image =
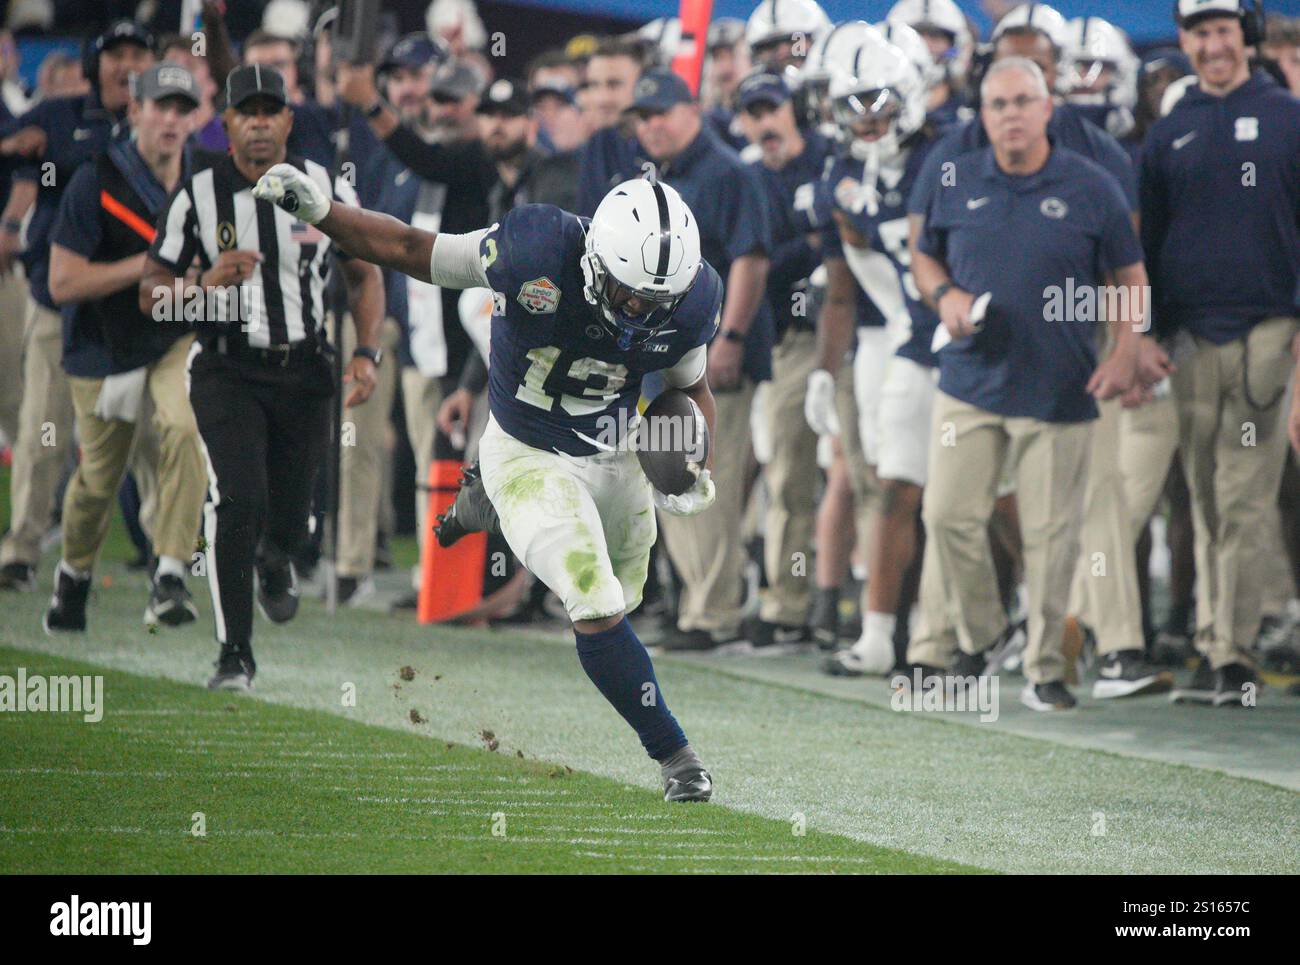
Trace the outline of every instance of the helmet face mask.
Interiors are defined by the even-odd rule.
[[[831,104],[834,121],[856,135],[856,129],[865,121],[886,122],[888,126],[881,133],[881,137],[892,128],[903,111],[903,98],[897,91],[890,88],[874,89],[849,93],[834,99]]]
[[[639,291],[619,281],[608,269],[600,255],[592,249],[590,234],[586,251],[582,257],[582,267],[586,281],[584,292],[587,301],[595,307],[601,325],[623,349],[642,344],[651,339],[668,324],[694,284],[694,278],[685,290],[679,293]],[[647,312],[633,314],[624,310],[633,299],[652,305]]]

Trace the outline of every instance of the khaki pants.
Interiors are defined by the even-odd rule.
[[[1095,634],[1099,654],[1144,649],[1133,523],[1127,503],[1127,491],[1121,467],[1120,446],[1123,407],[1118,398],[1099,404],[1100,417],[1093,425],[1080,533],[1080,555],[1075,567],[1068,612],[1078,616]]]
[[[429,494],[426,489],[436,436],[436,415],[442,400],[441,377],[423,375],[414,365],[401,369],[401,380],[407,435],[413,451],[416,470],[416,487],[415,496],[418,544],[422,551],[426,535],[426,520]]]
[[[17,439],[13,446],[10,531],[0,546],[0,564],[21,563],[33,566],[39,564],[41,539],[48,528],[62,466],[72,442],[74,412],[67,378],[61,366],[62,346],[61,318],[58,313],[30,299],[23,355],[23,397],[20,409]]]
[[[947,602],[962,650],[975,655],[992,645],[1005,628],[1006,617],[1000,602],[987,532],[1004,463],[1009,454],[1015,469],[1028,598],[1027,644],[1024,663],[1027,679],[1036,684],[1063,679],[1065,670],[1062,641],[1066,597],[1077,556],[1078,534],[1091,429],[1091,423],[1051,423],[1029,418],[1000,416],[939,393],[936,397],[931,436],[930,475],[923,502],[923,516],[928,532],[927,555],[933,550],[945,584]]]
[[[380,343],[383,354],[377,373],[377,384],[371,397],[364,404],[345,410],[342,417],[343,435],[340,462],[340,496],[338,522],[337,572],[340,577],[362,578],[372,573],[384,490],[384,462],[389,439],[389,424],[396,388],[398,366],[395,355],[401,331],[393,319],[386,319],[381,328]],[[342,326],[341,349],[345,360],[350,359],[356,344],[355,329],[349,315]],[[350,388],[344,387],[345,398]]]
[[[22,268],[15,262],[13,271],[8,276],[0,276],[0,434],[11,446],[17,441],[19,434],[19,415],[22,398],[22,359],[24,330],[26,324],[28,297],[26,284]]]
[[[750,447],[750,408],[755,386],[746,379],[738,391],[715,394],[716,408],[712,477],[716,487],[716,502],[703,513],[688,518],[659,513],[659,524],[670,559],[684,582],[679,606],[678,626],[682,630],[705,630],[722,637],[737,632],[741,621],[742,577],[745,557],[741,537],[746,491],[746,465]]]
[[[1287,445],[1285,425],[1287,386],[1293,364],[1289,346],[1298,326],[1295,318],[1275,317],[1260,321],[1247,336],[1220,346],[1197,338],[1195,355],[1183,361],[1172,378],[1180,416],[1180,451],[1193,503],[1193,519],[1197,536],[1205,540],[1206,569],[1198,575],[1199,592],[1208,593],[1213,615],[1212,626],[1203,628],[1200,646],[1216,670],[1232,663],[1254,664],[1248,650],[1257,634],[1261,616],[1263,567],[1286,565],[1280,560],[1263,558],[1261,530],[1270,506],[1276,501]]]
[[[773,352],[773,381],[768,385],[764,415],[772,437],[772,456],[765,470],[770,501],[765,520],[765,567],[769,586],[762,599],[761,618],[769,622],[792,626],[803,625],[807,621],[810,598],[809,576],[816,511],[817,459],[817,437],[804,419],[804,402],[808,377],[816,365],[816,334],[791,329]]]
[[[173,557],[188,564],[194,550],[207,484],[206,469],[195,419],[188,397],[186,364],[194,336],[179,338],[161,359],[149,366],[146,385],[151,425],[157,440],[155,513],[148,529],[156,555]],[[63,506],[63,559],[76,570],[92,570],[107,530],[115,499],[137,436],[147,428],[134,422],[101,419],[93,413],[103,385],[103,379],[69,377],[82,459],[66,490]]]

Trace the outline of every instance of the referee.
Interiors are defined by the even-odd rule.
[[[329,173],[318,163],[287,155],[286,146],[293,119],[282,76],[272,68],[255,65],[234,69],[227,79],[223,120],[231,145],[231,156],[181,184],[160,219],[141,283],[140,306],[156,318],[198,319],[198,338],[189,360],[190,397],[205,451],[209,488],[204,520],[208,570],[220,656],[209,688],[248,690],[256,669],[252,653],[253,571],[257,569],[258,604],[272,622],[286,622],[296,614],[298,592],[291,559],[306,541],[310,501],[317,470],[327,452],[333,379],[323,327],[325,290],[332,252],[343,270],[358,344],[343,380],[353,386],[346,405],[364,403],[375,387],[379,332],[384,310],[382,282],[377,267],[349,259],[320,232],[251,194],[253,185],[273,164],[288,161],[344,203],[356,204],[355,192],[341,179],[331,187]]]

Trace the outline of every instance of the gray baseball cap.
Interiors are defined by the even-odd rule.
[[[188,69],[180,65],[163,62],[131,77],[131,96],[138,101],[149,100],[157,101],[170,97],[178,97],[186,100],[196,107],[200,102],[200,94],[197,82]]]

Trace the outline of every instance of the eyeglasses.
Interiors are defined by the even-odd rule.
[[[987,108],[993,113],[998,114],[1005,113],[1009,107],[1014,107],[1018,113],[1026,110],[1029,106],[1044,99],[1042,96],[1031,96],[1022,94],[1012,99],[1000,98],[995,98],[986,102]]]

